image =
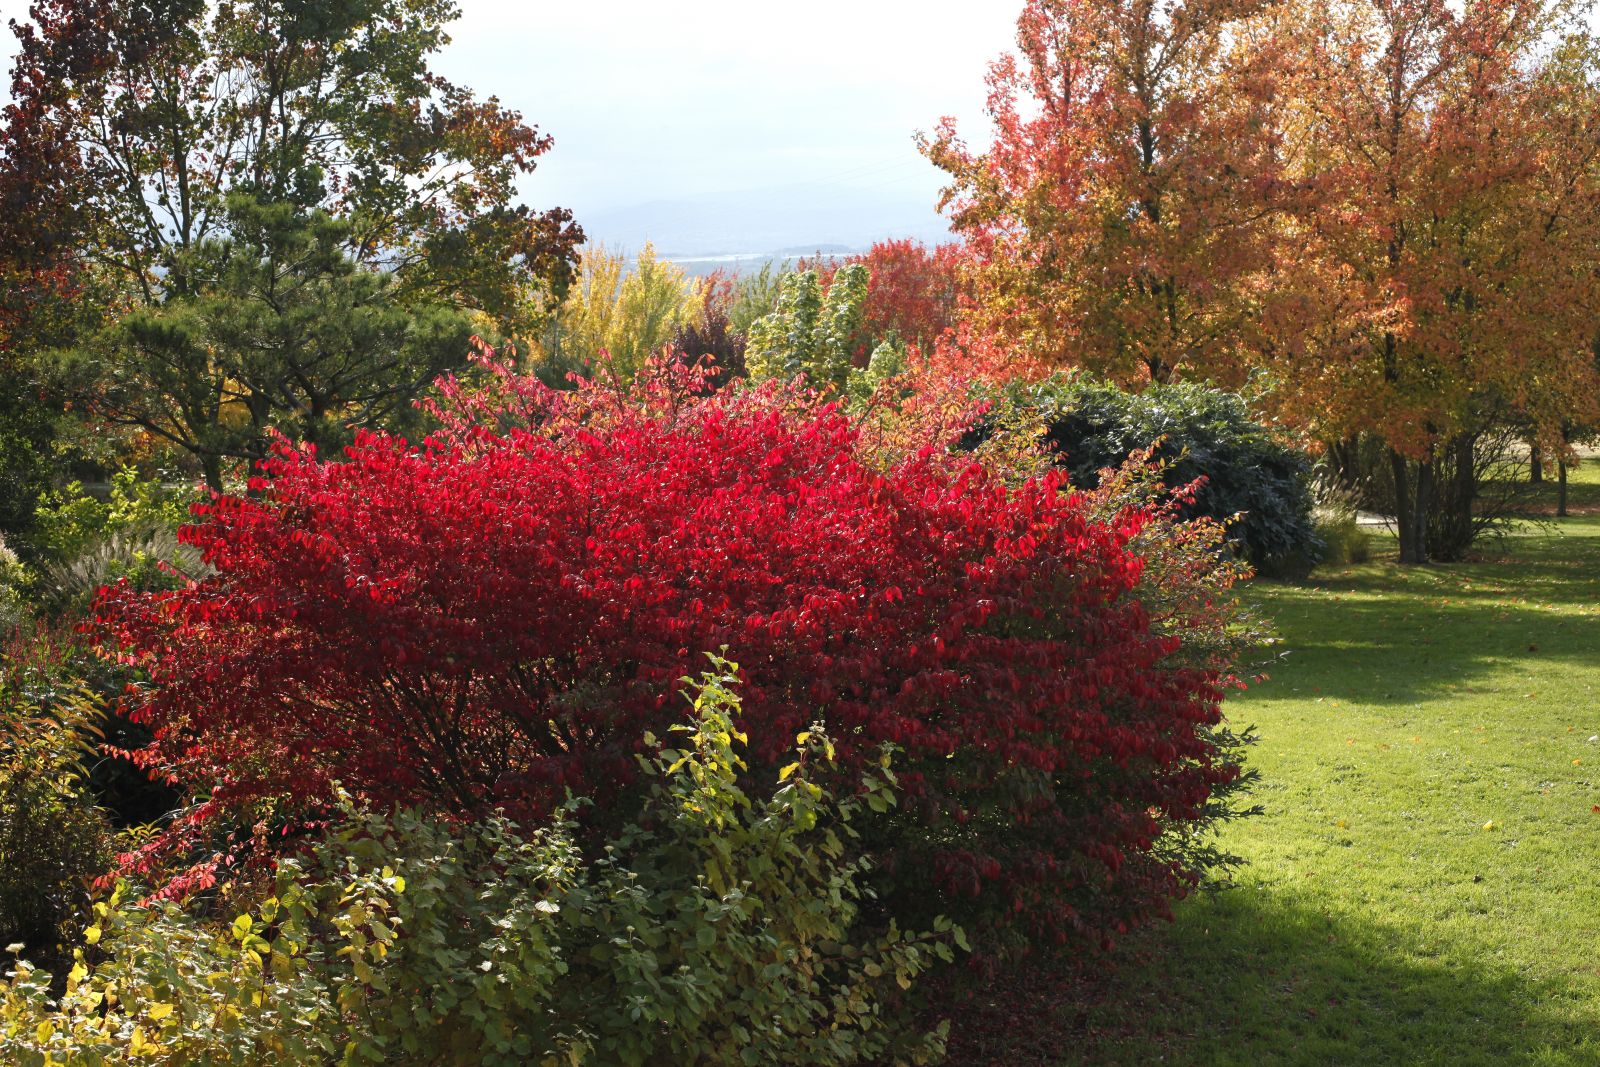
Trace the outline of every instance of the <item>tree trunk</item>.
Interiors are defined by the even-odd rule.
[[[223,489],[222,458],[214,454],[204,453],[199,456],[206,485],[215,492],[221,493]]]
[[[1457,560],[1463,558],[1474,537],[1474,509],[1477,493],[1476,445],[1478,438],[1476,434],[1463,434],[1447,445],[1450,464],[1450,482],[1443,484],[1444,495],[1436,500],[1434,506],[1446,521],[1434,525],[1433,530],[1436,543],[1429,545],[1429,557],[1436,560]]]
[[[1557,466],[1558,480],[1558,500],[1557,513],[1558,517],[1568,517],[1567,480],[1567,465],[1564,459],[1560,459]]]
[[[1330,443],[1327,452],[1328,462],[1336,484],[1345,489],[1358,491],[1363,488],[1360,467],[1360,438],[1356,435],[1352,435]]]
[[[1477,470],[1475,465],[1477,434],[1465,434],[1457,439],[1452,446],[1455,452],[1454,469],[1454,477],[1456,481],[1456,498],[1463,518],[1470,520],[1477,493]]]
[[[1394,495],[1400,557],[1401,564],[1415,564],[1425,562],[1425,540],[1417,536],[1419,527],[1416,518],[1416,500],[1413,495],[1410,460],[1391,448],[1389,454],[1394,484]]]
[[[1542,450],[1538,443],[1532,443],[1530,447],[1530,483],[1539,484],[1543,482]]]
[[[1430,453],[1430,458],[1418,462],[1415,495],[1413,510],[1415,557],[1413,563],[1424,564],[1430,561],[1428,539],[1429,519],[1434,503],[1434,466]]]

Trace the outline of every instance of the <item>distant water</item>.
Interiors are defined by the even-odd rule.
[[[832,246],[799,253],[786,249],[773,252],[760,252],[734,253],[722,255],[681,256],[662,254],[658,258],[670,261],[682,268],[687,274],[697,277],[708,275],[720,270],[737,275],[759,271],[764,264],[771,263],[780,267],[786,266],[801,258],[843,258],[868,250]]]

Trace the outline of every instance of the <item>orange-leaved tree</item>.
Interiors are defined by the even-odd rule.
[[[1469,540],[1476,483],[1475,443],[1484,430],[1513,419],[1553,441],[1563,423],[1594,409],[1599,385],[1589,347],[1599,295],[1595,266],[1600,110],[1596,110],[1594,51],[1568,7],[1545,0],[1298,0],[1276,11],[1276,24],[1291,53],[1280,96],[1285,161],[1301,195],[1281,222],[1279,285],[1297,298],[1275,303],[1269,330],[1276,342],[1263,350],[1283,413],[1324,440],[1368,432],[1384,442],[1394,483],[1402,562],[1458,556]]]
[[[987,109],[996,133],[986,152],[971,149],[948,118],[923,145],[931,160],[951,176],[943,205],[974,256],[975,327],[1007,339],[1021,363],[1037,366],[1084,365],[1126,381],[1167,380],[1179,375],[1235,379],[1257,319],[1271,254],[1269,218],[1279,185],[1272,110],[1272,57],[1243,29],[1259,0],[1028,0],[1018,22],[1018,50],[991,66]]]

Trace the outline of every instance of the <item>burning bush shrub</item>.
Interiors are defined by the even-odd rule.
[[[1010,487],[982,466],[930,447],[883,469],[864,459],[856,429],[834,408],[799,409],[775,388],[636,397],[627,404],[589,390],[565,396],[517,381],[518,411],[450,393],[452,429],[420,445],[369,432],[337,464],[281,447],[247,497],[217,497],[183,535],[218,573],[173,593],[114,592],[102,603],[99,635],[149,672],[131,711],[157,738],[138,759],[198,794],[200,802],[164,843],[226,825],[261,838],[322,812],[338,784],[371,805],[542,818],[570,794],[606,798],[601,815],[615,824],[633,814],[640,737],[673,721],[668,693],[705,651],[728,647],[744,666],[742,723],[757,770],[784,761],[796,732],[824,720],[846,768],[872,768],[886,743],[900,747],[904,805],[864,831],[883,864],[891,907],[914,900],[976,926],[1098,941],[1163,911],[1213,857],[1201,848],[1171,847],[1217,815],[1216,797],[1239,778],[1232,735],[1219,727],[1225,656],[1185,644],[1215,600],[1186,594],[1216,572],[1214,537],[1185,564],[1148,568],[1150,537],[1171,546],[1172,513],[1141,499],[1071,493],[1058,473]]]

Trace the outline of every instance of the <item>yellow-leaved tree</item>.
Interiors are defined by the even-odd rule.
[[[633,260],[598,243],[582,250],[580,278],[539,338],[537,364],[543,378],[560,382],[570,371],[586,375],[607,371],[625,380],[633,377],[651,356],[661,351],[681,327],[703,324],[707,295],[704,280],[691,277],[680,266],[658,257],[648,241]]]

